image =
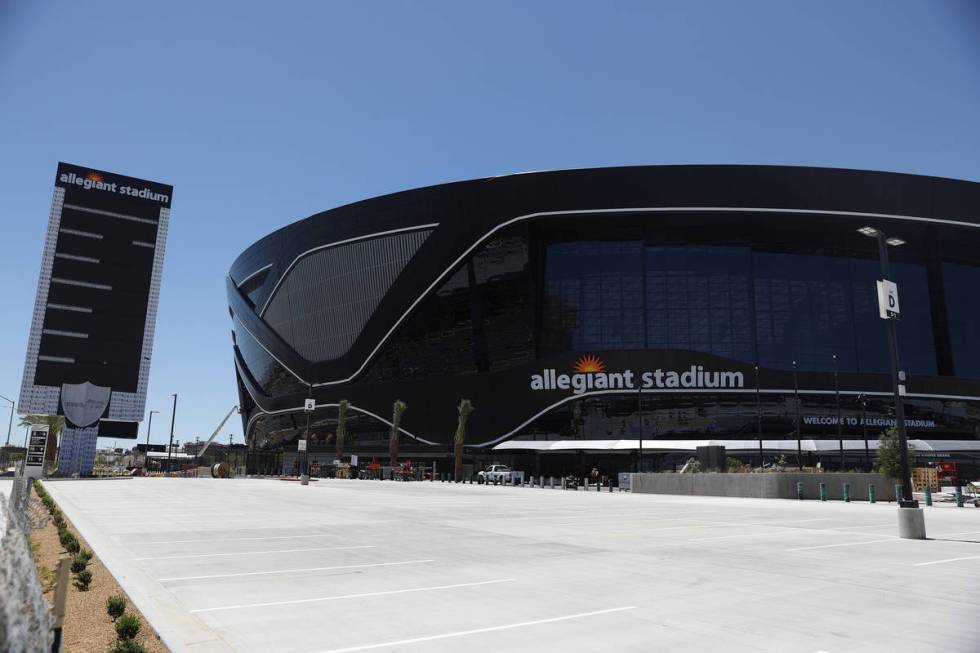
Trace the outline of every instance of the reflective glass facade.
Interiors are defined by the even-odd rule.
[[[242,327],[239,321],[235,318],[235,345],[249,373],[264,394],[271,396],[275,396],[307,392],[307,386],[272,357],[266,349],[259,345],[247,330]]]
[[[582,223],[575,240],[556,239],[550,229],[518,229],[490,241],[453,272],[431,296],[424,301],[385,347],[366,378],[375,380],[503,370],[542,354],[650,349],[697,351],[771,368],[790,369],[795,359],[799,370],[832,371],[836,354],[840,372],[887,373],[889,363],[875,296],[878,261],[857,256],[774,252],[759,246],[653,244],[642,240],[602,239],[602,222]],[[919,263],[894,263],[891,274],[901,288],[903,306],[900,347],[903,369],[912,374],[935,375],[937,368],[926,268]],[[540,288],[531,282],[531,267],[541,270]],[[960,337],[958,345],[969,349],[969,340]],[[532,306],[537,293],[538,310]]]
[[[980,303],[977,298],[980,293],[980,267],[951,263],[946,263],[943,267],[943,275],[945,283],[945,299],[948,310],[952,347],[955,354],[955,372],[957,376],[980,378]]]
[[[365,376],[364,381],[378,381],[498,371],[533,360],[533,347],[526,229],[520,228],[503,233],[483,245],[425,300],[382,350]]]

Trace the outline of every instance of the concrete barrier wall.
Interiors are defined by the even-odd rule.
[[[819,483],[826,483],[829,500],[843,500],[843,483],[850,483],[851,501],[868,501],[868,483],[874,483],[877,501],[894,501],[894,482],[879,474],[851,473],[818,473],[772,472],[767,473],[652,473],[630,474],[630,488],[632,492],[643,493],[683,495],[797,499],[797,482],[804,483],[804,498],[808,500],[819,500]]]

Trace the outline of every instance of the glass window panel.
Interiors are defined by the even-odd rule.
[[[980,268],[954,263],[945,263],[943,267],[944,286],[954,364],[954,371],[957,376],[964,377],[980,378],[980,305],[977,300],[980,289]],[[900,286],[900,299],[904,313],[906,302]]]
[[[714,354],[744,360],[754,360],[751,317],[748,307],[750,292],[750,260],[748,248],[699,246],[646,246],[645,251],[646,304],[646,342],[650,348],[684,349]]]
[[[643,348],[643,281],[642,270],[643,246],[637,241],[581,241],[548,244],[545,252],[544,285],[546,314],[543,318],[542,346],[552,351],[580,351]],[[552,314],[557,309],[564,318],[556,321]]]
[[[234,320],[235,341],[244,362],[250,374],[266,395],[278,397],[287,394],[307,392],[307,386],[281,365],[263,348],[262,348],[242,326],[236,316]]]

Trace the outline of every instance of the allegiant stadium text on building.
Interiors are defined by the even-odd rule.
[[[744,377],[742,372],[734,371],[706,371],[702,365],[693,366],[683,372],[659,369],[638,374],[630,370],[619,372],[584,372],[569,374],[558,374],[555,368],[544,369],[541,374],[532,374],[530,380],[530,390],[572,390],[574,394],[582,394],[594,390],[618,389],[683,388],[744,388]]]
[[[79,186],[86,190],[95,189],[160,202],[165,204],[169,202],[169,195],[156,192],[148,188],[139,188],[132,186],[106,182],[98,175],[91,175],[84,177],[71,173],[62,173],[59,178],[59,182]]]

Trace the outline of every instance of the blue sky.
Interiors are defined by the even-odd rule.
[[[223,280],[236,254],[273,229],[330,207],[397,190],[453,180],[539,169],[652,163],[767,163],[869,168],[980,180],[980,2],[932,1],[511,2],[50,2],[0,0],[0,259],[5,317],[0,323],[0,394],[17,397],[56,163],[60,160],[173,184],[175,191],[147,408],[160,410],[151,439],[160,443],[168,435],[171,392],[180,393],[175,431],[181,442],[207,436],[236,399]],[[241,441],[241,424],[234,420],[222,431]]]

